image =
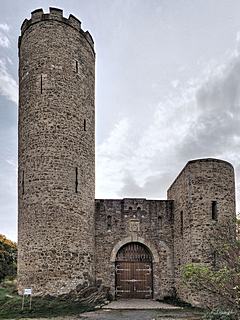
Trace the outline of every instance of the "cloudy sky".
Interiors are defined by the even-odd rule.
[[[240,177],[240,0],[75,0],[54,1],[20,0],[0,0],[0,232],[16,241],[17,208],[16,185],[17,155],[17,136],[18,70],[17,43],[21,23],[35,9],[41,7],[47,12],[49,6],[63,8],[65,17],[72,13],[80,19],[84,30],[89,30],[94,39],[97,57],[96,80],[96,110],[97,114],[96,133],[96,198],[142,197],[160,199],[166,199],[166,191],[175,177],[189,159],[204,157],[216,157],[229,161],[235,166],[237,183]]]

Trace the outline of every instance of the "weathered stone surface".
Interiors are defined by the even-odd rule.
[[[89,33],[82,30],[80,21],[71,14],[67,20],[60,9],[50,8],[50,13],[44,14],[42,8],[34,11],[30,20],[23,20],[19,42],[19,160],[18,183],[19,215],[18,225],[19,235],[18,279],[19,293],[24,288],[32,288],[34,295],[64,295],[92,303],[104,300],[110,294],[115,298],[115,262],[118,251],[127,243],[138,242],[146,246],[151,253],[153,264],[153,298],[160,299],[177,294],[179,298],[196,305],[204,305],[204,297],[181,285],[180,272],[182,266],[190,262],[212,264],[215,258],[211,242],[213,236],[221,226],[229,224],[229,237],[235,237],[235,191],[233,167],[225,161],[214,159],[202,159],[190,161],[184,168],[168,190],[168,200],[125,199],[121,200],[95,200],[95,111],[94,102],[95,56],[92,37]]]
[[[202,297],[197,293],[192,291],[181,285],[180,276],[181,267],[187,263],[205,263],[211,266],[214,262],[214,253],[211,245],[218,228],[228,225],[230,238],[235,236],[235,219],[236,215],[235,202],[235,193],[234,170],[231,164],[221,160],[209,158],[189,161],[168,190],[168,198],[174,201],[173,209],[174,215],[173,223],[174,233],[174,257],[175,279],[175,285],[178,295],[182,300],[187,301],[195,305],[202,305],[203,300],[210,297]],[[212,216],[212,202],[216,200],[216,220]]]
[[[33,11],[31,19],[24,21],[19,42],[19,157],[18,188],[19,210],[19,263],[18,268],[19,292],[25,287],[32,287],[34,294],[59,294],[68,292],[80,283],[92,283],[94,276],[94,210],[95,188],[95,109],[94,105],[95,67],[95,57],[92,41],[80,27],[80,23],[75,17],[71,16],[67,19],[62,16],[62,10],[50,8],[50,13],[45,15],[41,9]],[[76,187],[76,174],[78,182]]]
[[[173,251],[172,207],[172,201],[164,201],[140,199],[124,199],[122,200],[96,200],[95,222],[96,224],[96,279],[101,280],[103,284],[110,287],[114,297],[115,288],[115,260],[117,252],[123,245],[132,241],[142,243],[148,247],[153,256],[153,286],[154,298],[159,299],[173,294],[174,282]],[[108,217],[111,217],[111,226],[109,226]]]

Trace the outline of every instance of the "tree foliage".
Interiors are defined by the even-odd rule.
[[[17,264],[17,246],[15,242],[13,242],[5,237],[4,235],[0,234],[0,282],[6,277],[12,277],[16,276]]]
[[[217,230],[212,246],[217,258],[214,264],[206,264],[194,263],[185,265],[182,271],[183,280],[186,284],[199,291],[212,294],[218,302],[218,306],[229,309],[233,309],[240,313],[240,240],[236,239],[235,237],[229,236],[230,234],[228,227]],[[210,300],[208,307],[212,307]]]

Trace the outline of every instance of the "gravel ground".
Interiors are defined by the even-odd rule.
[[[160,310],[99,310],[97,311],[84,313],[77,316],[68,317],[63,317],[47,318],[50,320],[201,320],[201,315],[194,312],[184,311],[175,311],[167,312]],[[46,318],[36,319],[35,320],[46,320]],[[24,320],[32,320],[34,319],[21,319]]]
[[[184,312],[175,311],[167,312],[159,310],[98,310],[100,311],[91,312],[80,315],[77,319],[86,320],[115,320],[157,320],[161,319],[162,320],[200,320],[202,316],[188,312]]]

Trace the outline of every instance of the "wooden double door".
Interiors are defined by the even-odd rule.
[[[147,248],[141,244],[136,242],[132,242],[122,247],[119,251],[117,255],[115,270],[116,280],[116,298],[136,298],[149,299],[153,297],[152,264],[152,258],[151,254]]]

